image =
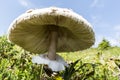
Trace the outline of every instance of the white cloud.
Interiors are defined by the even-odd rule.
[[[20,4],[24,7],[28,8],[33,7],[33,4],[28,0],[18,0],[19,4]]]
[[[118,38],[116,39],[120,41],[120,24],[118,25],[117,25],[113,27],[115,32],[115,37]]]
[[[103,38],[104,37],[100,35],[96,35],[95,38],[96,38],[95,43],[93,47],[98,47],[98,45],[102,40]]]
[[[120,46],[120,42],[118,40],[111,37],[106,37],[106,38],[110,43],[112,46]]]
[[[102,40],[104,38],[108,40],[112,46],[120,46],[120,23],[119,25],[113,26],[113,24],[105,22],[106,21],[103,21],[101,16],[99,15],[91,15],[91,23],[93,26],[95,30],[96,37],[96,41],[94,46],[92,47],[97,47],[98,45]]]
[[[110,42],[111,46],[120,46],[120,41],[117,39],[112,37],[100,35],[96,35],[96,41],[94,46],[92,47],[98,47],[99,43],[104,39],[108,40]]]
[[[93,0],[93,1],[90,6],[91,7],[98,7],[99,8],[104,7],[103,0]]]
[[[91,3],[91,7],[95,7],[97,5],[98,1],[99,0],[93,0],[92,5]]]
[[[90,21],[93,26],[96,29],[96,31],[100,31],[100,32],[103,32],[105,29],[110,31],[112,29],[110,27],[112,27],[111,24],[103,20],[103,17],[101,15],[91,15],[90,17],[91,17],[91,21]],[[107,33],[109,33],[107,32]],[[102,30],[103,30],[103,31]],[[100,33],[99,34],[100,34]]]
[[[98,22],[98,18],[95,16],[91,16],[92,23],[95,24]]]
[[[120,31],[120,25],[118,25],[113,28],[115,29],[113,30]]]
[[[96,25],[101,22],[101,16],[99,15],[91,15],[91,23],[94,25]]]
[[[120,32],[116,32],[115,36],[120,42]]]

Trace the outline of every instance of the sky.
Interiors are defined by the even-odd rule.
[[[49,7],[53,6],[58,7],[71,9],[75,12],[82,16],[89,22],[90,22],[93,27],[93,29],[95,33],[95,40],[96,38],[95,45],[93,45],[97,47],[97,46],[102,40],[104,38],[108,40],[112,46],[120,46],[120,0],[0,0],[0,35],[8,34],[7,33],[8,29],[10,24],[11,24],[13,20],[23,13],[30,9],[36,9]]]

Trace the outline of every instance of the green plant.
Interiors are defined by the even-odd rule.
[[[5,36],[1,36],[3,37],[0,37],[0,80],[119,80],[119,75],[120,71],[119,69],[120,61],[118,56],[120,56],[119,51],[120,53],[120,49],[119,47],[109,48],[106,50],[102,50],[102,53],[97,50],[99,49],[92,48],[88,49],[88,50],[76,52],[70,53],[62,53],[63,57],[66,57],[67,60],[65,61],[72,61],[72,62],[65,70],[58,73],[58,75],[49,77],[49,75],[48,77],[43,69],[43,65],[33,64],[31,61],[32,54],[13,44],[9,42]],[[110,58],[113,57],[115,58]],[[111,60],[112,59],[114,60]]]
[[[110,43],[108,43],[110,42],[105,39],[101,40],[103,41],[98,45],[98,48],[101,50],[105,50],[109,48],[110,47],[111,47]]]

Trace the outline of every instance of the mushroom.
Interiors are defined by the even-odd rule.
[[[65,8],[49,7],[51,8],[36,9],[32,9],[23,14],[13,21],[10,26],[9,31],[8,37],[10,41],[20,46],[26,50],[31,52],[34,53],[41,54],[33,57],[32,60],[33,63],[43,64],[47,64],[49,68],[50,68],[54,71],[58,71],[66,69],[63,67],[68,66],[67,64],[62,57],[55,53],[58,52],[70,52],[82,50],[86,49],[93,45],[95,41],[94,34],[94,32],[90,23],[81,16],[71,10]]]

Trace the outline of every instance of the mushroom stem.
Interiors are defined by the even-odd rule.
[[[57,31],[53,30],[50,32],[50,40],[48,52],[48,58],[51,60],[55,60],[56,58],[56,51],[57,45],[58,35]]]

